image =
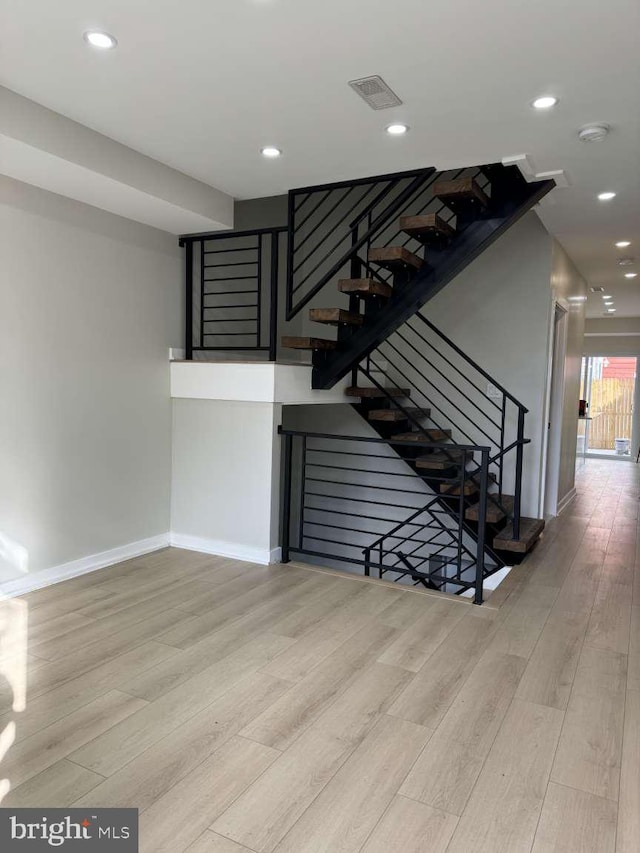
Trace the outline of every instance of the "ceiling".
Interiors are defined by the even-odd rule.
[[[615,298],[617,316],[640,316],[640,277],[628,281],[616,264],[615,240],[630,239],[633,245],[622,253],[640,258],[640,4],[632,0],[544,0],[526,4],[505,0],[451,0],[438,4],[417,0],[213,0],[28,0],[0,0],[1,76],[8,88],[239,199],[278,194],[293,187],[424,166],[443,168],[497,161],[509,155],[530,154],[538,171],[564,169],[572,186],[555,190],[539,210],[544,223],[559,239],[591,285],[604,285]],[[347,85],[348,80],[379,73],[405,102],[400,107],[374,113]],[[104,29],[119,38],[117,50],[99,52],[87,47],[81,36],[87,29]],[[585,144],[577,140],[577,129],[595,120],[608,122],[613,130],[603,143]],[[530,108],[531,99],[550,92],[559,98],[558,106],[544,113]],[[383,128],[392,120],[406,121],[412,129],[405,137],[388,137]],[[285,152],[279,160],[265,160],[258,152],[264,144],[276,144]],[[587,302],[587,315],[602,315],[599,295]],[[611,203],[597,202],[595,195],[606,189],[618,193]]]

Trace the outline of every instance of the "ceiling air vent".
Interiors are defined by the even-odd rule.
[[[595,293],[603,293],[605,289],[603,287],[597,286],[599,287],[591,287],[589,288],[590,292]]]
[[[384,81],[379,75],[373,76],[350,81],[348,85],[374,110],[379,110],[391,108],[402,104],[401,100]]]

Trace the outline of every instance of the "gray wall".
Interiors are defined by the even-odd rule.
[[[548,338],[551,297],[550,287],[552,240],[535,213],[530,212],[479,257],[424,307],[423,312],[432,322],[529,409],[525,424],[525,434],[531,441],[524,453],[523,514],[537,517],[542,486],[541,475],[548,354]]]
[[[6,178],[0,178],[2,281],[0,285],[0,386],[2,393],[0,424],[0,534],[6,546],[0,578],[10,579],[18,575],[6,553],[13,544],[27,551],[30,573],[169,531],[171,460],[171,401],[169,395],[168,347],[182,345],[182,272],[177,240],[168,234]]]

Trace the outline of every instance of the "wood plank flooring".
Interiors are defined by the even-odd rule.
[[[640,465],[589,459],[578,475],[578,497],[548,528],[536,549],[479,608],[467,602],[295,564],[266,567],[171,548],[8,601],[0,601],[0,798],[5,806],[131,806],[139,808],[142,853],[452,853],[636,853],[640,848],[640,560],[639,549]]]

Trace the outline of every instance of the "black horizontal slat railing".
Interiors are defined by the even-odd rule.
[[[473,535],[464,523],[464,514],[452,509],[431,491],[434,478],[430,476],[428,486],[421,474],[409,468],[396,451],[402,447],[416,447],[411,441],[320,433],[280,428],[284,449],[282,560],[287,563],[293,555],[320,559],[325,563],[350,564],[368,575],[377,570],[379,576],[454,593],[473,591],[475,603],[482,603],[484,579],[503,565],[499,558],[494,559],[485,547],[483,532]],[[456,445],[457,451],[477,458],[481,481],[488,477],[489,448],[480,445]],[[457,484],[462,496],[469,476],[466,467],[461,466]],[[439,444],[427,442],[421,449],[436,449]],[[451,479],[443,477],[442,482],[451,483]]]
[[[488,447],[488,482],[491,489],[486,497],[489,503],[498,506],[512,524],[513,538],[518,540],[520,533],[523,451],[529,441],[524,435],[526,407],[429,320],[419,310],[411,319],[393,333],[360,363],[358,370],[366,382],[374,385],[385,394],[389,407],[401,410],[411,427],[428,438],[429,429],[452,430],[452,441],[479,444]],[[388,387],[409,387],[410,403],[387,392]],[[477,479],[480,475],[479,465],[473,454],[465,461],[469,467],[468,476]],[[443,443],[439,449],[455,463],[456,444]],[[419,412],[429,409],[428,425]]]
[[[230,232],[220,232],[182,237],[179,243],[186,248],[186,276],[186,359],[192,359],[194,352],[242,352],[255,351],[267,353],[269,360],[275,361],[277,352],[277,324],[280,259],[285,251],[286,227]]]

